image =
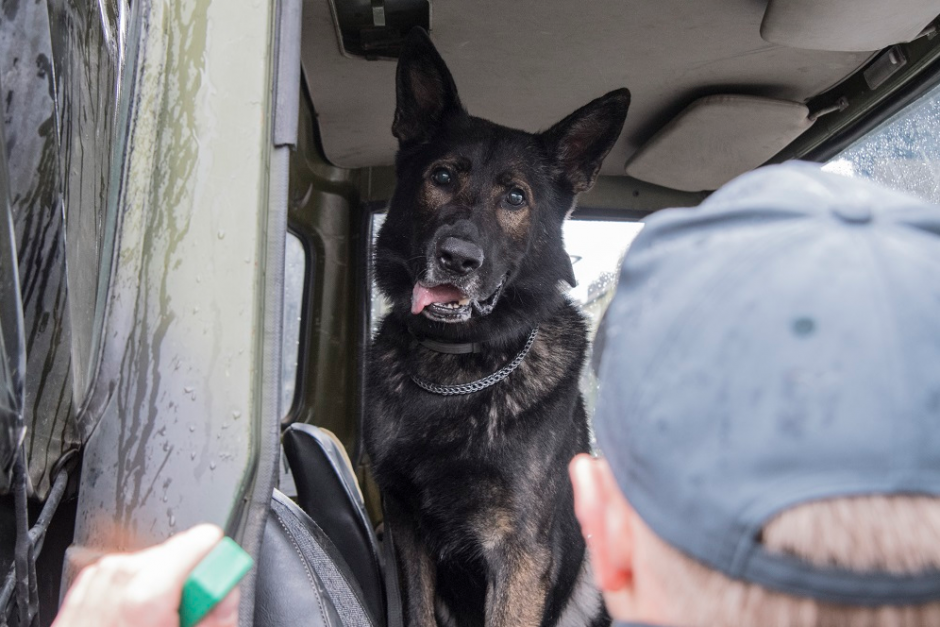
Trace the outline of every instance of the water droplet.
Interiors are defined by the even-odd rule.
[[[196,275],[196,281],[197,283],[201,283],[201,277],[200,275]]]
[[[193,392],[195,388],[191,387],[187,386],[188,387],[184,387],[184,393],[189,394]]]
[[[168,502],[168,498],[165,494],[162,498],[162,500],[164,503]]]
[[[210,470],[214,470],[216,468],[216,464],[213,460],[213,462],[210,462],[209,466]]]
[[[238,419],[240,418],[242,414],[240,411],[236,410],[232,412],[233,418],[237,420]]]
[[[223,240],[225,237],[225,231],[223,230],[219,230],[217,234],[217,236],[219,240]]]
[[[196,456],[196,452],[194,451],[192,451],[190,455],[191,459],[191,460],[195,460]]]
[[[176,523],[176,519],[174,514],[173,516],[171,513],[169,520],[169,524],[171,527],[175,527]]]
[[[191,425],[189,426],[189,430],[192,434],[193,431],[194,433],[196,429],[195,425]]]
[[[194,306],[192,312],[193,314],[197,314],[199,312],[199,308],[198,306]]]

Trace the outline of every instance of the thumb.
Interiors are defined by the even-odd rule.
[[[238,623],[238,614],[240,598],[240,593],[238,588],[234,588],[196,627],[237,627]]]
[[[216,546],[223,536],[222,530],[215,525],[201,524],[174,536],[165,542],[138,554],[142,563],[147,563],[151,572],[146,581],[154,594],[168,594],[178,599],[181,595],[183,585],[189,574],[208,553]]]

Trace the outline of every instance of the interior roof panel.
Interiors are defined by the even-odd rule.
[[[872,52],[827,52],[788,48],[766,42],[759,35],[766,2],[755,0],[592,0],[588,2],[576,0],[439,0],[432,2],[431,36],[454,76],[463,103],[471,114],[530,131],[542,130],[595,97],[622,86],[630,88],[633,98],[624,131],[601,170],[606,174],[623,174],[625,161],[662,126],[697,97],[718,93],[738,93],[803,102],[840,82],[871,58]],[[350,168],[392,164],[397,145],[390,131],[394,108],[394,61],[368,61],[342,54],[328,0],[305,0],[302,56],[305,74],[318,116],[324,152],[333,165]]]

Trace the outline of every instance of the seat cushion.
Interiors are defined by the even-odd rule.
[[[329,538],[356,577],[372,616],[385,616],[385,595],[383,573],[378,546],[353,470],[342,446],[329,432],[310,425],[299,423],[287,428],[283,435],[284,452],[290,466],[297,491],[297,502],[303,510]]]
[[[282,493],[274,491],[257,567],[254,625],[269,627],[292,627],[301,625],[315,627],[378,627],[385,622],[376,620],[364,603],[362,590],[342,556],[324,532],[301,509]]]

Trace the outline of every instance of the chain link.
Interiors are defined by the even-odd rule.
[[[511,362],[496,372],[484,378],[464,384],[452,385],[441,385],[429,382],[415,375],[411,377],[414,383],[426,391],[445,396],[471,394],[485,389],[505,379],[518,368],[530,350],[536,338],[539,329],[538,324],[532,331],[524,347]]]

